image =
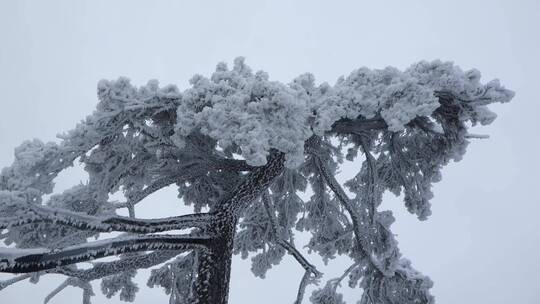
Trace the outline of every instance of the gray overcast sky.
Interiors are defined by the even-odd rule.
[[[359,67],[381,68],[388,65],[404,68],[421,59],[453,60],[464,69],[477,68],[482,72],[484,82],[498,77],[505,86],[517,92],[512,103],[493,107],[499,117],[491,126],[474,131],[492,136],[487,140],[474,140],[462,162],[451,164],[444,169],[442,181],[434,187],[433,217],[422,223],[405,212],[402,202],[392,197],[383,205],[395,211],[397,220],[393,227],[405,256],[413,261],[413,265],[435,281],[433,291],[439,304],[513,303],[540,304],[539,253],[540,231],[538,187],[540,164],[537,88],[540,68],[540,0],[488,1],[184,1],[44,1],[0,0],[0,168],[13,161],[13,149],[25,139],[55,140],[56,133],[70,129],[95,108],[97,80],[127,76],[137,85],[155,77],[163,84],[173,83],[185,90],[189,78],[196,73],[208,75],[219,61],[230,62],[241,54],[253,68],[266,70],[273,79],[285,82],[304,72],[312,72],[318,80],[331,82]],[[234,259],[230,303],[292,303],[302,271],[289,257],[268,273],[266,281],[251,276],[248,262]],[[44,277],[38,285],[23,283],[0,291],[0,303],[41,303],[45,295],[61,282],[60,277]],[[166,189],[147,202],[139,213],[149,217],[175,212],[174,191]],[[160,290],[149,290],[141,277],[136,303],[167,303]],[[53,304],[80,302],[80,290],[68,289],[53,300]],[[333,276],[348,266],[346,261],[337,259],[324,271]],[[75,172],[59,178],[58,189],[80,181]],[[116,297],[107,302],[96,285],[94,303],[121,303]],[[359,297],[360,291],[344,288],[345,297],[353,304]],[[156,205],[164,199],[168,204],[156,210]],[[345,167],[343,175],[352,174]]]

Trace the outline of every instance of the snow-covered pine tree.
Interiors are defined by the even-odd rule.
[[[256,276],[264,277],[266,271],[288,254],[305,269],[295,303],[301,303],[307,285],[319,280],[321,274],[294,245],[295,231],[309,232],[312,236],[307,246],[326,260],[339,255],[347,255],[353,261],[341,277],[322,284],[309,298],[314,304],[344,303],[336,287],[344,280],[364,291],[359,303],[433,303],[430,279],[416,271],[400,253],[390,227],[394,220],[391,212],[379,208],[385,190],[403,196],[407,210],[423,221],[430,215],[431,184],[440,180],[442,166],[461,158],[472,135],[467,130],[471,125],[491,123],[496,116],[486,106],[492,103],[510,101],[514,94],[500,85],[497,79],[482,85],[478,70],[463,71],[452,63],[437,61],[416,63],[404,71],[389,67],[382,70],[358,69],[332,86],[326,83],[316,85],[312,74],[303,74],[288,84],[269,80],[268,73],[254,72],[238,57],[232,70],[220,62],[210,79],[196,74],[191,80],[191,87],[182,93],[174,86],[159,87],[157,80],[137,89],[126,78],[98,83],[98,108],[74,129],[61,135],[61,143],[44,143],[38,140],[27,141],[17,148],[13,165],[2,170],[0,177],[0,237],[8,247],[0,249],[0,271],[20,274],[0,284],[0,289],[25,279],[35,280],[48,274],[63,274],[67,280],[47,297],[46,302],[68,285],[83,288],[83,303],[89,303],[93,292],[91,282],[100,279],[103,293],[109,297],[119,293],[122,300],[133,301],[138,288],[132,280],[138,269],[153,268],[147,286],[164,288],[172,303],[227,303],[232,254],[252,255],[252,270]],[[141,219],[134,216],[137,204],[156,191],[170,185],[177,185],[179,201],[193,207],[193,213],[157,219]],[[88,182],[52,196],[55,176],[78,161],[88,173]],[[345,158],[362,162],[354,177],[342,185],[334,178]],[[79,268],[76,263],[117,255],[114,261],[95,261],[90,268]],[[109,201],[109,196],[121,190],[127,200],[121,203]],[[120,232],[119,236],[95,240],[91,238],[107,232]],[[308,201],[298,196],[309,188],[312,195]],[[119,216],[116,211],[122,208],[129,210],[129,216]]]

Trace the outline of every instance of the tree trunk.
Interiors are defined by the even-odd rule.
[[[195,303],[204,304],[226,304],[228,301],[228,295],[234,238],[236,224],[237,220],[231,216],[230,218],[219,219],[212,229],[218,236],[211,244],[208,249],[201,253],[198,263],[197,279],[195,285]]]
[[[284,154],[280,152],[275,152],[268,157],[268,161],[266,165],[255,169],[244,178],[231,193],[220,201],[212,212],[216,215],[216,219],[209,228],[209,234],[215,236],[208,249],[201,252],[199,260],[197,277],[195,282],[194,291],[195,298],[193,303],[204,304],[227,304],[232,256],[236,227],[239,217],[248,205],[257,198],[269,185],[273,179],[281,174],[284,168]]]

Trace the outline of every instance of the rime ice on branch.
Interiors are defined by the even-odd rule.
[[[62,140],[59,144],[28,141],[16,148],[14,164],[2,170],[0,177],[0,238],[11,248],[0,249],[0,272],[26,273],[0,283],[0,290],[14,283],[52,273],[65,275],[67,280],[47,297],[46,302],[68,286],[83,288],[83,303],[89,303],[93,292],[90,282],[102,279],[101,290],[108,298],[118,293],[123,301],[134,301],[138,287],[132,280],[138,269],[155,267],[148,282],[149,287],[160,286],[170,297],[170,303],[227,303],[232,254],[252,255],[252,271],[261,278],[288,253],[305,271],[294,303],[302,303],[306,286],[317,281],[321,274],[294,245],[295,231],[308,231],[311,235],[307,248],[327,261],[338,255],[350,256],[351,264],[339,278],[330,280],[308,298],[314,303],[344,303],[338,289],[345,279],[351,287],[360,287],[360,303],[434,303],[430,294],[431,280],[414,269],[409,261],[402,257],[390,227],[394,219],[390,210],[379,210],[383,193],[387,190],[403,196],[406,209],[423,221],[430,215],[431,184],[441,179],[441,168],[451,160],[460,160],[470,139],[479,137],[468,133],[469,126],[490,124],[496,116],[486,107],[492,103],[510,101],[514,94],[495,81],[482,84],[477,70],[464,71],[449,62],[420,62],[403,71],[392,68],[377,70],[361,68],[338,80],[335,85],[317,84],[311,74],[301,75],[288,84],[270,80],[265,72],[254,72],[238,57],[231,70],[221,62],[210,79],[196,74],[191,80],[191,88],[181,93],[175,86],[160,87],[155,80],[137,89],[126,78],[98,83],[98,108],[74,129],[59,136]],[[177,186],[179,202],[192,206],[195,213],[158,219],[139,219],[135,217],[137,204],[156,191],[172,184]],[[78,161],[88,173],[89,181],[61,193],[53,194],[55,176]],[[354,177],[342,186],[334,177],[345,159],[362,161]],[[76,263],[117,255],[117,260],[93,263],[91,268],[79,268]],[[121,190],[126,198],[124,202],[109,201],[109,195]],[[95,240],[90,239],[109,232],[122,232],[118,237]],[[310,186],[312,197],[305,202],[298,196]],[[124,208],[129,211],[129,217],[118,216],[115,211]],[[343,186],[353,194],[350,198]]]

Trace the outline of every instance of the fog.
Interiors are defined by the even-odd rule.
[[[432,291],[439,304],[513,303],[540,304],[538,252],[540,248],[540,200],[538,196],[540,109],[536,91],[539,86],[540,56],[540,2],[535,0],[507,1],[167,1],[19,1],[0,0],[0,168],[12,164],[14,148],[26,139],[56,140],[56,134],[70,129],[93,110],[97,102],[96,85],[99,80],[128,76],[134,84],[143,85],[150,79],[158,79],[162,85],[174,83],[184,90],[195,73],[209,75],[219,61],[231,62],[237,56],[245,56],[248,66],[269,72],[271,79],[286,82],[305,72],[313,72],[318,82],[334,83],[338,77],[362,66],[380,68],[390,65],[402,69],[417,61],[438,59],[453,61],[464,69],[476,68],[482,72],[484,82],[497,78],[517,94],[511,103],[491,107],[499,116],[490,127],[475,128],[474,133],[489,134],[491,138],[473,140],[463,160],[444,167],[443,180],[434,186],[433,215],[423,223],[407,213],[400,199],[389,195],[382,207],[394,210],[397,219],[393,227],[404,255],[412,261],[415,268],[430,276],[435,283]],[[303,270],[287,255],[282,264],[269,271],[265,280],[255,278],[250,271],[249,260],[234,259],[229,303],[293,303]],[[41,303],[46,295],[62,282],[61,276],[43,276],[37,286],[24,281],[0,291],[0,303]],[[173,189],[165,189],[149,199],[137,212],[145,217],[161,216],[188,210],[179,208]],[[159,289],[147,288],[143,271],[137,280],[141,289],[134,303],[167,303],[167,296]],[[315,255],[308,255],[331,279],[349,266],[346,259],[333,260],[326,268]],[[81,302],[81,290],[69,287],[52,300],[52,304]],[[76,168],[58,178],[57,190],[79,182],[83,177]],[[122,303],[117,297],[108,300],[100,293],[99,284],[94,284],[93,303]],[[345,287],[341,289],[350,304],[361,298],[361,290]],[[340,178],[352,174],[354,168],[345,167]],[[0,280],[12,277],[1,273]]]

